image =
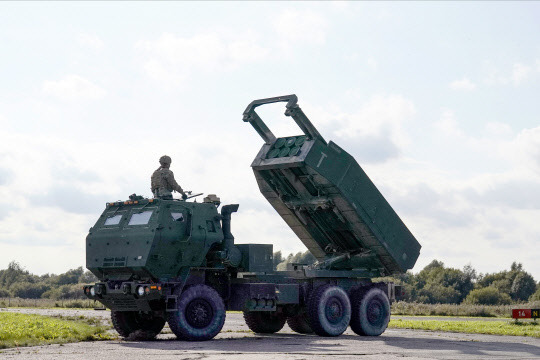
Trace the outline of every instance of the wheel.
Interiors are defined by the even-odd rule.
[[[357,290],[352,297],[352,311],[351,328],[356,334],[366,336],[377,336],[383,333],[386,329],[390,319],[390,303],[388,297],[385,292],[378,288],[372,288],[367,291]]]
[[[169,326],[174,334],[180,339],[192,341],[202,341],[211,339],[217,335],[221,330],[225,321],[226,312],[223,301],[219,294],[212,288],[206,285],[201,284],[188,287],[178,296],[177,303],[177,311],[167,313],[167,319]]]
[[[251,330],[256,333],[271,334],[280,331],[283,327],[286,321],[286,316],[280,313],[274,312],[250,312],[244,311],[244,318],[246,323]]]
[[[295,332],[303,334],[310,334],[314,332],[310,326],[309,322],[305,313],[301,313],[293,317],[288,317],[287,319],[287,323],[291,329]]]
[[[320,336],[339,336],[347,329],[351,316],[351,304],[347,294],[342,288],[329,284],[321,286],[314,290],[310,297],[308,307],[308,317],[310,325],[314,332]]]
[[[120,336],[125,338],[129,336],[134,331],[138,330],[136,320],[135,318],[136,312],[115,311],[111,311],[111,319],[113,326]]]
[[[161,317],[150,314],[142,314],[132,311],[111,311],[111,318],[114,328],[122,337],[126,338],[135,333],[139,339],[145,339],[147,340],[155,338],[156,335],[160,333],[164,326],[165,320]]]

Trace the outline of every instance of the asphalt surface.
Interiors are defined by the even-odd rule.
[[[203,342],[188,342],[175,340],[174,335],[166,328],[155,341],[112,341],[88,342],[60,345],[53,345],[1,350],[0,355],[1,359],[34,359],[38,360],[67,359],[127,359],[131,360],[166,359],[186,359],[235,360],[254,359],[258,360],[277,359],[299,360],[304,359],[404,359],[540,359],[540,338],[434,332],[394,329],[389,329],[380,337],[359,337],[349,330],[343,335],[335,338],[324,338],[313,335],[302,335],[294,333],[287,326],[277,334],[267,335],[260,335],[250,332],[244,322],[241,314],[229,312],[223,331],[214,340]],[[96,316],[107,320],[109,311],[40,309],[8,310],[49,315],[80,316]]]

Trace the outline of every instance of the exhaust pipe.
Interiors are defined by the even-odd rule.
[[[240,263],[242,255],[238,248],[234,244],[234,237],[231,232],[231,214],[237,211],[239,207],[239,204],[231,204],[223,206],[221,210],[222,222],[222,227],[224,238],[224,247],[227,253],[226,258],[224,262],[230,266],[237,267]]]

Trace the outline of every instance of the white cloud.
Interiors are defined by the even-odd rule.
[[[376,70],[378,66],[378,62],[377,61],[373,56],[369,56],[367,60],[367,64],[372,70]]]
[[[526,64],[519,62],[513,64],[511,68],[504,71],[502,71],[497,67],[490,63],[486,64],[487,74],[484,82],[489,85],[507,85],[511,84],[517,87],[529,81],[539,73],[540,73],[540,60],[536,60],[535,64]]]
[[[501,264],[509,264],[515,260],[523,262],[528,271],[539,272],[534,258],[525,250],[540,240],[540,225],[537,220],[540,213],[540,127],[525,129],[516,134],[508,124],[495,122],[485,124],[485,130],[480,130],[478,135],[473,135],[460,126],[460,120],[452,110],[444,109],[439,120],[431,129],[425,128],[425,136],[432,141],[429,150],[433,156],[416,157],[417,161],[406,157],[393,162],[362,165],[372,179],[423,246],[422,253],[415,270],[421,269],[434,258],[443,259],[449,265],[460,267],[471,261],[474,267],[483,272],[501,271]],[[509,258],[509,248],[513,255]]]
[[[170,33],[164,33],[156,40],[148,40],[139,42],[135,47],[142,53],[144,66],[148,75],[157,80],[163,80],[182,81],[195,73],[204,73],[233,70],[244,64],[250,63],[264,58],[270,52],[261,45],[256,34],[252,32],[234,33],[226,31],[214,31],[199,34],[191,37],[184,37]]]
[[[98,51],[102,50],[104,47],[104,42],[96,35],[94,34],[82,33],[78,35],[78,42],[85,47]]]
[[[521,63],[516,63],[513,65],[511,79],[512,83],[516,86],[521,84],[522,83],[527,80],[532,73],[532,67],[525,65]]]
[[[305,109],[309,109],[309,117],[316,120],[316,125],[327,140],[334,140],[352,154],[357,154],[359,162],[380,163],[400,156],[404,147],[410,145],[410,140],[406,130],[406,125],[414,116],[416,112],[413,102],[401,95],[394,94],[386,95],[379,94],[373,96],[366,101],[357,105],[351,112],[344,112],[340,106],[327,104],[323,107],[316,105],[312,106],[308,103]],[[362,96],[350,90],[346,96],[356,100]]]
[[[336,1],[331,1],[330,4],[333,10],[341,11],[346,10],[350,7],[350,3],[349,1],[335,0]]]
[[[518,158],[524,172],[530,169],[536,171],[540,176],[540,126],[535,128],[522,130],[514,140],[510,143],[509,150],[510,154],[517,159]]]
[[[454,112],[448,109],[444,109],[442,113],[439,121],[434,124],[435,128],[437,129],[446,136],[451,135],[457,137],[461,137],[466,136],[462,130],[459,126],[455,116]]]
[[[387,132],[397,141],[402,143],[405,139],[404,132],[401,131],[403,122],[411,118],[415,113],[415,108],[413,102],[400,95],[376,95],[371,97],[368,101],[361,105],[359,109],[353,113],[342,113],[337,115],[338,124],[336,124],[334,133],[340,137],[347,138],[352,138],[360,136],[376,135]]]
[[[288,44],[296,43],[323,44],[326,40],[328,24],[324,16],[317,12],[311,11],[288,9],[282,12],[276,19],[273,24],[276,32],[281,36],[282,40]]]
[[[512,129],[510,125],[504,123],[498,122],[491,122],[486,124],[485,129],[486,127],[486,133],[491,136],[496,137],[504,137],[508,138],[512,136]]]
[[[292,57],[299,52],[298,48],[307,45],[323,45],[326,40],[328,23],[323,15],[313,11],[284,10],[273,22],[274,33],[265,34],[272,39],[263,38],[262,33],[254,30],[237,31],[223,28],[213,29],[191,36],[166,32],[156,39],[139,41],[135,46],[141,56],[140,61],[146,73],[155,80],[170,82],[179,85],[191,77],[198,77],[202,75],[229,72],[251,63],[272,60],[281,60]],[[378,66],[373,58],[368,58],[366,64],[372,68]]]
[[[472,82],[472,81],[465,77],[465,78],[458,80],[456,80],[451,83],[450,84],[450,88],[454,90],[472,91],[472,90],[476,89],[476,84]]]
[[[57,81],[45,81],[42,87],[42,91],[46,94],[65,100],[73,100],[77,99],[88,100],[95,100],[103,98],[107,92],[102,88],[88,80],[78,75],[71,74]]]

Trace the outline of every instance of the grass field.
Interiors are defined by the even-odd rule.
[[[109,339],[112,337],[107,334],[105,329],[101,327],[89,325],[88,323],[71,321],[44,316],[13,313],[0,312],[0,348],[40,345],[55,343],[61,343]]]
[[[428,316],[445,316],[468,317],[498,317],[509,318],[513,308],[540,308],[540,302],[535,302],[526,304],[498,305],[493,306],[487,305],[445,304],[427,304],[398,301],[392,304],[392,309],[391,311],[393,315]],[[103,306],[98,302],[87,299],[65,299],[61,300],[43,299],[0,298],[0,308],[19,307],[42,308],[63,308],[90,309]]]
[[[540,302],[535,302],[523,304],[501,305],[479,305],[457,304],[428,304],[398,301],[392,304],[391,311],[393,315],[428,316],[445,316],[468,317],[498,317],[511,318],[512,308],[540,308]]]
[[[58,300],[50,299],[34,299],[12,298],[0,298],[0,308],[26,307],[35,308],[78,308],[76,309],[86,308],[90,309],[96,307],[101,307],[101,304],[93,300],[85,299],[62,299]]]
[[[540,338],[540,323],[530,322],[516,322],[511,320],[491,321],[466,321],[422,320],[412,320],[396,319],[390,321],[389,328],[395,328],[424,330],[469,333],[498,335],[527,336]]]

